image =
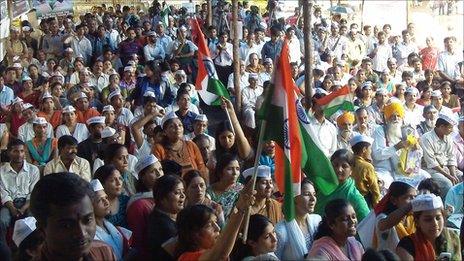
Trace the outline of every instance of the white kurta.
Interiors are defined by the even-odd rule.
[[[85,140],[89,137],[89,133],[87,128],[85,124],[79,123],[78,122],[73,133],[71,134],[68,127],[64,124],[57,127],[56,132],[56,138],[60,138],[62,136],[66,135],[70,135],[74,137],[78,142],[79,143]]]
[[[310,125],[316,133],[316,138],[317,138],[323,152],[329,159],[333,153],[337,150],[337,128],[331,122],[326,119],[321,123],[316,119],[312,117],[310,120]]]
[[[424,120],[423,115],[423,106],[416,104],[415,104],[413,109],[409,109],[405,103],[404,107],[405,111],[404,121],[404,125],[409,125],[413,127],[414,129],[418,124],[419,126],[420,122]]]
[[[18,138],[24,142],[28,141],[35,137],[35,134],[33,128],[33,124],[28,122],[25,123],[19,127],[18,132]],[[53,137],[53,128],[51,124],[49,123],[47,123],[47,137],[49,138]]]
[[[263,93],[263,89],[261,86],[257,86],[253,89],[248,86],[242,90],[242,104],[243,108],[244,124],[249,127],[254,129],[256,127],[255,118],[255,109],[257,98]]]

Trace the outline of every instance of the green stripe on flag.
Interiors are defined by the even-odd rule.
[[[335,106],[329,107],[324,109],[324,115],[328,118],[338,111],[340,110],[349,111],[354,111],[354,104],[350,101],[346,100],[342,103],[340,104]]]
[[[295,218],[295,209],[294,198],[294,194],[293,190],[294,188],[292,180],[291,166],[289,161],[287,157],[285,156],[284,155],[285,167],[284,179],[285,185],[285,191],[284,196],[283,211],[285,218],[288,222]]]
[[[230,95],[229,93],[223,84],[219,79],[214,79],[216,78],[209,77],[208,81],[207,90],[207,91],[219,96],[219,97],[209,105],[220,106],[222,102],[220,98],[220,96],[222,96],[229,100],[230,100]]]

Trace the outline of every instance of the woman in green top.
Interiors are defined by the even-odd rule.
[[[315,213],[319,214],[323,214],[326,204],[332,200],[337,199],[346,199],[353,207],[357,215],[358,221],[360,221],[369,214],[369,208],[364,198],[357,189],[354,181],[351,177],[352,168],[354,161],[353,153],[345,149],[339,149],[331,156],[331,161],[339,182],[338,186],[329,196],[325,196],[320,193],[318,195],[318,199],[315,210]]]
[[[109,76],[109,85],[106,87],[102,89],[101,94],[102,101],[103,101],[105,105],[109,103],[107,99],[109,94],[114,91],[116,90],[120,90],[122,95],[124,99],[127,97],[127,90],[124,88],[120,88],[120,78],[119,74],[115,73]]]

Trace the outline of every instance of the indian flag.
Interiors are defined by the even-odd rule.
[[[170,12],[170,9],[168,5],[166,4],[165,4],[163,9],[160,13],[160,18],[161,18],[160,20],[163,24],[165,28],[168,26],[168,20]]]
[[[349,111],[354,111],[353,97],[353,93],[351,93],[349,86],[344,86],[338,90],[329,94],[329,95],[323,97],[317,100],[317,104],[321,106],[324,112],[324,115],[328,118],[336,112],[340,110]]]
[[[198,51],[197,55],[198,59],[198,71],[196,81],[196,89],[200,95],[203,101],[208,105],[221,105],[221,101],[220,97],[223,96],[228,99],[230,99],[229,93],[223,84],[218,78],[209,50],[206,43],[205,38],[201,30],[198,22],[196,18],[191,20],[192,28],[192,32],[196,32],[196,43],[198,47]]]
[[[301,136],[296,107],[297,97],[295,91],[295,85],[291,77],[291,70],[289,62],[289,54],[288,43],[285,41],[282,47],[281,53],[277,63],[276,70],[274,74],[273,83],[269,88],[266,98],[262,107],[258,114],[258,117],[268,122],[264,134],[264,140],[274,140],[276,144],[275,167],[275,177],[278,188],[284,195],[284,202],[283,207],[286,220],[291,222],[295,217],[294,196],[300,194],[301,174],[301,166],[302,156],[305,152],[301,142]]]

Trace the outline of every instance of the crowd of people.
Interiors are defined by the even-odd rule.
[[[195,14],[155,1],[147,11],[127,6],[96,6],[88,13],[41,19],[37,27],[25,19],[19,28],[12,26],[6,44],[6,55],[0,65],[0,257],[4,260],[223,260],[461,260],[460,230],[463,217],[464,117],[461,105],[464,97],[464,66],[455,35],[438,40],[429,35],[424,43],[416,41],[415,24],[411,23],[399,34],[393,33],[390,24],[360,26],[337,14],[326,15],[319,6],[314,7],[311,39],[304,39],[300,7],[290,17],[276,18],[271,0],[267,10],[259,10],[245,1],[239,3],[239,18],[243,23],[240,56],[239,86],[234,85],[233,48],[223,14],[230,21],[230,7],[221,0],[214,8],[213,25],[207,25],[207,3],[197,6]],[[322,193],[313,181],[314,173],[302,173],[300,193],[294,197],[295,219],[283,216],[283,195],[275,185],[275,141],[265,140],[262,155],[256,155],[259,127],[256,111],[263,105],[284,40],[288,44],[291,75],[304,101],[304,64],[309,59],[313,67],[313,92],[311,107],[306,108],[310,127],[324,154],[331,162],[338,181],[336,189],[329,194]],[[217,76],[230,94],[231,100],[221,97],[221,108],[206,105],[196,87],[198,44],[189,19],[197,19],[202,29]],[[354,111],[339,111],[328,117],[317,100],[346,87],[353,96]],[[255,188],[252,181],[254,157],[260,157]],[[304,57],[304,44],[312,45],[314,57]],[[247,241],[242,243],[243,228],[248,221]],[[241,109],[234,106],[240,99]]]

